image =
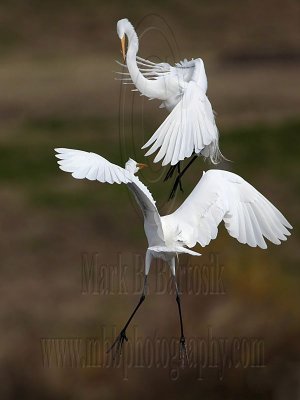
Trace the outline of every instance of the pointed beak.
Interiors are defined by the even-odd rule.
[[[126,44],[125,39],[125,35],[124,35],[121,40],[122,56],[123,54],[124,63],[126,60],[126,50],[125,46]]]
[[[146,164],[141,163],[137,163],[137,167],[140,169],[142,169],[148,167],[148,165]]]

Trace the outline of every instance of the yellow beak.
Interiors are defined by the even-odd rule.
[[[125,43],[126,45],[125,39],[125,35],[124,35],[121,40],[122,56],[123,54],[124,63],[126,59],[126,52]]]
[[[148,165],[146,164],[140,163],[138,163],[136,164],[139,169],[142,169],[148,167]]]

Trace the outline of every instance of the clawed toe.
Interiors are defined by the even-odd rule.
[[[112,345],[107,351],[107,353],[111,352],[114,360],[116,357],[120,357],[122,352],[122,348],[124,343],[124,341],[128,341],[128,339],[126,335],[126,331],[124,330],[123,329],[115,340]]]
[[[181,337],[180,339],[179,348],[179,360],[181,361],[182,367],[189,364],[188,354],[186,344],[185,337]]]

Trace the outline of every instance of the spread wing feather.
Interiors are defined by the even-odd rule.
[[[59,160],[58,163],[60,169],[66,172],[70,172],[75,179],[82,179],[97,180],[102,183],[106,182],[111,184],[116,183],[118,184],[125,183],[133,193],[142,211],[147,224],[145,224],[145,230],[148,240],[150,246],[165,245],[161,223],[161,219],[156,207],[155,202],[148,188],[133,174],[127,170],[108,161],[99,155],[94,153],[77,150],[61,148],[56,149],[56,156]]]
[[[144,149],[150,147],[145,156],[148,156],[160,149],[153,162],[158,162],[163,159],[162,165],[170,164],[175,165],[180,161],[191,156],[194,152],[198,154],[206,147],[213,143],[218,143],[218,131],[215,122],[213,111],[210,103],[204,92],[199,89],[198,84],[191,80],[187,85],[182,98],[172,111],[146,144],[142,148]]]
[[[191,194],[175,212],[162,218],[164,230],[173,236],[178,232],[177,240],[192,248],[197,242],[204,246],[208,245],[212,239],[216,238],[219,224],[223,220],[230,235],[235,238],[241,243],[245,243],[252,247],[258,246],[264,249],[267,247],[264,237],[276,245],[287,239],[290,234],[289,229],[293,228],[280,211],[252,186],[239,176],[230,172],[218,170],[211,170],[205,173]]]

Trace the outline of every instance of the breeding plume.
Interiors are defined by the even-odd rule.
[[[181,61],[173,66],[167,63],[155,63],[137,56],[139,45],[137,34],[128,19],[123,19],[117,22],[117,32],[121,41],[123,56],[129,72],[119,73],[125,75],[120,79],[127,83],[133,83],[139,92],[150,99],[158,99],[162,101],[161,107],[165,107],[170,114],[149,140],[142,148],[150,148],[146,154],[147,157],[157,151],[154,162],[162,161],[163,166],[168,164],[172,166],[166,176],[166,180],[172,176],[177,167],[178,175],[170,197],[174,196],[177,187],[180,183],[180,179],[184,173],[195,159],[200,155],[211,160],[215,164],[219,162],[222,156],[219,150],[218,140],[219,136],[211,104],[206,95],[207,87],[207,79],[202,58]],[[194,156],[184,170],[180,172],[180,161]],[[125,41],[126,35],[128,39],[128,45],[127,54]]]
[[[203,247],[209,244],[211,240],[217,238],[218,226],[222,220],[229,234],[240,242],[253,247],[267,248],[265,238],[275,244],[280,244],[291,233],[287,230],[292,228],[280,211],[252,186],[239,176],[233,173],[221,170],[208,170],[202,177],[192,192],[178,209],[171,214],[161,217],[158,211],[151,193],[135,174],[146,165],[129,159],[124,168],[111,163],[101,156],[96,154],[78,150],[59,148],[56,155],[61,170],[72,173],[73,178],[82,179],[97,180],[104,183],[124,183],[129,187],[142,211],[144,218],[144,228],[148,243],[145,259],[145,275],[143,291],[139,302],[110,349],[116,354],[120,354],[124,340],[127,340],[126,330],[133,317],[145,298],[147,279],[153,257],[163,259],[170,267],[174,282],[179,313],[181,334],[180,339],[180,358],[186,357],[186,349],[181,310],[181,304],[175,276],[175,263],[178,254],[185,253],[200,257],[200,253],[190,250],[198,243]]]

